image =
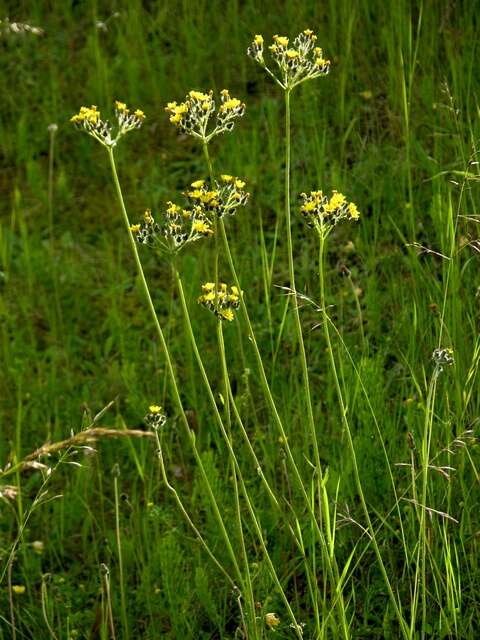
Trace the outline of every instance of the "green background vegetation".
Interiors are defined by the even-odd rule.
[[[251,194],[249,206],[228,223],[232,249],[270,378],[299,461],[305,466],[302,449],[305,409],[293,319],[289,314],[278,346],[288,276],[282,207],[283,99],[277,88],[244,53],[254,33],[294,35],[310,26],[333,64],[329,77],[304,84],[292,97],[292,156],[293,230],[298,290],[318,301],[316,239],[298,215],[296,193],[318,188],[340,190],[356,202],[363,216],[358,224],[341,225],[329,239],[329,296],[333,318],[359,369],[393,464],[410,460],[407,431],[420,440],[425,414],[425,388],[434,368],[430,357],[437,344],[448,266],[450,262],[444,345],[454,347],[456,365],[444,373],[439,384],[432,449],[435,455],[478,420],[477,365],[479,287],[477,235],[480,192],[478,164],[468,165],[480,137],[478,3],[357,0],[262,2],[33,2],[0,3],[0,16],[42,27],[45,35],[0,35],[0,465],[80,429],[112,399],[116,403],[101,421],[105,426],[139,428],[149,403],[163,404],[171,416],[164,435],[170,472],[191,513],[219,556],[229,563],[172,406],[164,364],[136,279],[103,148],[68,123],[80,106],[94,104],[107,114],[116,98],[146,111],[145,127],[128,135],[117,151],[118,168],[132,222],[149,206],[155,213],[206,171],[199,147],[173,130],[163,109],[168,100],[181,100],[189,90],[228,89],[247,103],[246,114],[232,133],[215,140],[212,149],[216,170],[245,177]],[[41,611],[42,574],[48,573],[48,616],[58,638],[99,638],[101,562],[110,568],[117,636],[122,639],[112,467],[118,463],[130,638],[233,638],[239,623],[239,611],[231,591],[194,540],[162,484],[150,441],[109,441],[96,445],[96,455],[77,454],[82,469],[63,464],[50,481],[49,495],[64,495],[36,510],[25,529],[13,568],[13,583],[27,586],[24,594],[14,596],[18,638],[50,639]],[[449,566],[461,586],[454,629],[449,603],[438,598],[440,578],[431,578],[432,602],[426,637],[478,638],[480,575],[478,565],[479,499],[478,451],[473,444],[452,456],[437,459],[456,468],[449,482],[439,474],[431,480],[431,506],[454,517],[458,523],[432,525],[432,555],[446,581]],[[169,266],[145,250],[141,252],[159,316],[167,332],[184,401],[214,488],[228,520],[234,522],[228,462],[189,348]],[[315,308],[306,303],[301,310],[323,460],[330,471],[331,496],[339,485],[338,510],[363,523],[323,341]],[[226,349],[235,393],[256,451],[279,492],[293,500],[278,438],[258,385],[256,368],[241,320],[225,328]],[[395,502],[371,414],[348,358],[337,345],[359,465],[369,507],[378,524]],[[353,638],[400,637],[371,548],[367,548],[347,588]],[[299,620],[311,624],[304,582],[285,528],[273,515],[240,442],[238,453],[260,512],[269,547]],[[216,392],[221,382],[213,316],[195,304],[202,282],[212,279],[213,242],[198,242],[180,260],[195,331]],[[17,532],[17,514],[25,511],[41,485],[39,472],[22,476],[22,500],[0,502],[0,561],[3,570]],[[387,518],[379,540],[394,585],[408,610],[408,571],[394,513]],[[255,572],[255,591],[264,611],[276,611],[284,623],[275,637],[294,637],[252,534],[249,549]],[[338,531],[337,554],[345,559],[358,542],[358,557],[366,545],[359,526],[349,524]],[[0,586],[0,639],[11,638],[6,577]],[[48,186],[51,122],[59,125],[54,144],[53,204],[49,218]],[[396,466],[393,471],[399,492],[408,488],[408,469]],[[413,535],[416,514],[405,501],[401,507]],[[231,282],[227,264],[221,264],[221,278]],[[31,547],[34,540],[44,541],[42,554]],[[360,318],[353,290],[362,304]],[[414,242],[438,253],[422,252]]]

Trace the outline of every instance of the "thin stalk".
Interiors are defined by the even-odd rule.
[[[125,594],[124,574],[123,565],[123,559],[121,542],[120,521],[120,509],[119,498],[118,479],[119,469],[118,465],[115,465],[114,470],[114,489],[115,511],[115,528],[117,548],[119,569],[120,594],[121,602],[121,614],[124,637],[128,640],[129,636],[128,628],[127,609]]]
[[[321,487],[323,476],[318,443],[310,389],[308,367],[299,310],[296,300],[296,294],[295,275],[291,226],[290,183],[291,146],[290,91],[286,90],[285,95],[285,183],[284,187],[285,203],[285,212],[290,288],[294,296],[294,314],[297,337],[299,347],[303,379],[307,405],[308,421],[310,429],[310,435],[314,448],[315,461],[317,473],[317,497],[319,504],[319,516],[321,528],[323,518],[321,500]]]
[[[41,591],[41,597],[42,613],[45,624],[50,635],[53,640],[59,640],[53,629],[51,625],[49,620],[47,608],[48,602],[48,594],[46,580],[46,576],[42,576]]]
[[[248,601],[252,623],[252,627],[255,639],[258,636],[255,612],[255,603],[247,552],[243,528],[241,509],[238,485],[237,471],[234,457],[230,454],[230,463],[234,488],[236,514],[237,520],[237,524],[244,561]],[[219,317],[217,321],[217,336],[222,368],[224,391],[224,398],[227,427],[227,434],[233,452],[233,446],[231,430],[230,397],[229,391],[230,387],[223,332],[222,321]]]
[[[120,205],[122,215],[126,228],[142,289],[159,338],[161,347],[165,358],[175,400],[180,412],[181,420],[191,445],[194,456],[204,483],[217,521],[239,581],[243,588],[243,579],[238,562],[211,486],[195,442],[195,435],[190,429],[181,398],[169,350],[155,310],[138,252],[135,240],[130,229],[130,225],[116,168],[113,149],[107,148],[108,154],[117,195]]]
[[[182,514],[204,549],[210,558],[230,584],[232,588],[237,587],[228,573],[218,560],[211,550],[198,529],[191,519],[178,493],[169,480],[166,471],[160,438],[158,434],[158,430],[154,430],[157,447],[157,453],[162,477],[165,484],[174,497],[177,504]]]
[[[400,627],[402,635],[406,640],[410,639],[410,633],[401,612],[393,591],[380,551],[366,502],[360,477],[353,440],[347,415],[347,409],[345,404],[338,374],[330,336],[328,316],[326,308],[325,283],[325,246],[326,234],[323,230],[319,229],[319,267],[320,299],[321,311],[323,318],[323,322],[324,334],[336,390],[340,407],[342,424],[347,435],[348,444],[351,452],[355,481],[374,549],[387,590],[395,611]]]
[[[297,625],[296,619],[267,550],[263,535],[262,529],[257,519],[253,506],[249,497],[238,461],[218,408],[196,341],[193,331],[187,306],[180,274],[176,270],[176,279],[187,329],[194,352],[214,413],[215,417],[223,436],[235,467],[243,494],[257,534],[262,551],[265,557],[272,577],[284,602],[293,624]],[[255,463],[255,467],[268,491],[269,495],[276,507],[280,510],[280,506],[262,471],[259,463],[241,419],[227,377],[228,387],[228,394],[233,412],[240,426],[244,438]]]
[[[326,510],[325,517],[328,518],[328,498],[326,494],[326,487],[323,482],[323,472],[321,462],[311,395],[307,360],[299,310],[296,297],[295,270],[293,252],[293,245],[291,225],[291,199],[290,192],[291,170],[291,125],[290,90],[286,89],[284,93],[285,101],[285,171],[284,182],[285,214],[290,289],[293,293],[294,299],[293,309],[303,377],[303,386],[306,398],[309,430],[314,450],[317,484],[317,496],[319,516],[319,527],[326,532],[327,542],[330,551],[329,557],[335,579],[335,585],[338,585],[339,576],[333,551],[334,546],[330,526],[328,522],[323,526],[324,511]],[[340,622],[344,638],[350,638],[346,620],[343,598],[341,596],[338,601]]]
[[[421,637],[425,638],[425,628],[427,616],[427,600],[426,567],[427,545],[427,527],[426,523],[427,507],[427,496],[429,472],[429,461],[434,413],[434,405],[439,371],[435,369],[427,398],[427,409],[425,418],[424,431],[422,442],[422,501],[420,507],[420,532],[419,549],[421,578],[420,582],[421,586],[422,604],[422,626]],[[418,563],[416,575],[418,578]]]
[[[247,308],[242,295],[241,300],[241,308],[245,322],[246,322],[249,339],[252,344],[257,365],[260,376],[260,382],[262,390],[266,398],[281,437],[283,446],[290,465],[294,473],[295,479],[301,492],[306,506],[312,519],[318,539],[321,543],[323,548],[325,548],[325,540],[322,531],[319,526],[314,510],[313,510],[297,464],[293,455],[285,429],[270,388],[267,378],[261,355]],[[219,224],[229,265],[235,284],[240,292],[242,290],[233,260],[223,219],[220,219]]]
[[[48,126],[49,138],[48,172],[47,206],[48,216],[49,246],[54,289],[55,307],[56,315],[55,319],[56,321],[55,331],[58,340],[58,334],[62,332],[63,321],[62,310],[60,301],[59,284],[57,265],[55,258],[55,245],[54,222],[53,216],[54,214],[54,177],[55,155],[55,145],[56,135],[58,128],[56,124],[51,124]]]
[[[110,576],[108,567],[104,564],[101,564],[101,570],[103,587],[102,592],[102,602],[106,599],[106,612],[103,610],[102,630],[104,633],[106,624],[107,623],[110,629],[110,636],[111,640],[116,640],[116,636],[113,613],[111,594]]]

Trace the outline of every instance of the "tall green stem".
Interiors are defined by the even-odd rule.
[[[355,481],[374,549],[386,587],[397,617],[403,637],[408,640],[410,636],[408,628],[402,615],[385,568],[369,513],[362,487],[354,445],[347,414],[347,409],[344,400],[336,365],[330,334],[325,292],[325,249],[326,233],[323,229],[319,229],[319,266],[320,300],[321,311],[323,318],[323,328],[332,372],[341,412],[341,421],[346,433],[352,459]]]
[[[167,344],[155,310],[138,252],[135,240],[130,229],[130,225],[116,168],[113,149],[108,147],[108,153],[114,182],[122,214],[141,285],[155,327],[159,338],[161,347],[165,358],[175,400],[179,410],[183,426],[191,444],[193,453],[208,494],[214,513],[240,584],[243,589],[243,578],[238,563],[236,554],[233,548],[205,469],[202,460],[195,443],[195,435],[191,430],[183,406],[172,362]]]
[[[187,330],[192,346],[214,413],[217,422],[228,449],[250,514],[259,540],[260,546],[265,557],[269,570],[282,598],[299,637],[301,637],[295,617],[267,549],[263,535],[263,531],[255,513],[253,505],[250,499],[236,455],[230,437],[226,430],[215,399],[194,335],[187,306],[180,274],[176,270],[176,279]],[[227,391],[234,414],[240,426],[244,438],[255,463],[255,467],[260,475],[275,506],[280,510],[280,506],[264,475],[239,415],[229,382],[226,376]],[[252,614],[255,616],[255,609]],[[223,337],[221,342],[223,346]]]
[[[311,395],[307,360],[300,316],[296,295],[295,270],[293,252],[293,245],[291,225],[291,197],[290,192],[291,170],[291,123],[290,100],[290,90],[286,89],[284,94],[285,98],[285,174],[284,181],[285,215],[290,286],[294,299],[293,309],[303,377],[303,384],[306,400],[310,438],[313,444],[316,470],[317,496],[318,503],[320,528],[325,531],[329,550],[329,560],[335,581],[335,587],[339,585],[339,575],[333,551],[334,544],[328,514],[329,505],[325,486],[323,482],[323,474],[321,462]],[[340,593],[338,601],[340,623],[344,637],[349,638],[348,628],[344,608],[343,598]],[[325,528],[323,525],[324,509],[327,522]]]
[[[122,609],[121,614],[124,638],[128,640],[129,636],[128,628],[127,609],[125,594],[124,574],[123,565],[123,558],[121,542],[120,521],[120,507],[118,481],[119,471],[118,465],[115,465],[113,472],[114,478],[115,519],[115,527],[117,548],[119,568],[119,579],[120,585],[121,607]]]

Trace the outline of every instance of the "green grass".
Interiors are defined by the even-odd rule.
[[[144,428],[142,418],[152,402],[164,405],[170,417],[161,435],[166,468],[178,494],[213,553],[233,577],[232,565],[175,404],[163,354],[144,302],[103,149],[73,128],[68,119],[85,103],[107,111],[115,98],[144,109],[146,124],[123,141],[115,155],[127,208],[133,222],[149,207],[156,212],[207,171],[199,146],[173,129],[163,108],[170,99],[180,101],[190,89],[228,89],[247,103],[247,113],[232,132],[211,143],[215,171],[245,176],[251,195],[249,205],[226,223],[231,248],[271,387],[307,490],[314,490],[308,436],[308,416],[292,301],[284,319],[285,293],[289,278],[283,207],[283,95],[245,53],[254,33],[291,35],[311,26],[333,67],[327,78],[306,83],[292,94],[292,226],[296,287],[314,301],[300,308],[322,468],[328,471],[328,503],[336,513],[335,558],[340,571],[350,562],[343,594],[348,631],[352,638],[400,638],[400,631],[366,527],[321,323],[317,238],[299,216],[298,192],[339,189],[357,203],[362,215],[358,224],[339,225],[328,240],[326,275],[331,337],[366,503],[391,584],[409,625],[416,583],[426,586],[427,616],[422,628],[421,596],[410,638],[477,638],[479,633],[478,446],[475,440],[449,454],[446,447],[478,422],[478,217],[480,197],[476,151],[480,137],[479,25],[475,3],[353,1],[282,2],[272,12],[255,2],[118,3],[115,17],[109,3],[0,2],[0,16],[42,27],[46,34],[1,34],[0,164],[0,466],[18,460],[46,442],[63,440],[91,423],[91,417],[115,399],[100,423],[113,428]],[[0,639],[13,638],[10,594],[18,638],[109,638],[105,578],[100,566],[107,565],[116,638],[240,638],[241,617],[235,592],[196,539],[163,481],[154,444],[146,439],[108,439],[95,445],[96,453],[81,451],[43,461],[55,469],[47,484],[49,502],[37,505],[43,474],[33,470],[0,478],[0,484],[20,485],[20,497],[0,501]],[[282,496],[282,516],[273,509],[233,419],[235,454],[258,515],[269,554],[296,619],[306,623],[304,638],[317,638],[306,565],[311,567],[323,603],[333,610],[325,637],[342,637],[329,577],[314,569],[323,563],[312,522],[290,467],[265,395],[243,317],[224,327],[225,351],[233,394],[254,449],[277,496]],[[198,371],[169,264],[141,247],[141,258],[175,367],[180,393],[204,467],[241,560],[231,462]],[[201,283],[213,278],[214,242],[200,242],[182,253],[178,262],[194,333],[216,398],[225,391],[213,317],[196,303]],[[263,614],[275,611],[281,620],[275,637],[294,638],[284,601],[273,580],[244,498],[239,498],[250,572],[259,618],[259,637],[271,635],[263,623]],[[430,429],[433,465],[454,467],[450,480],[430,468],[426,506],[454,517],[456,522],[435,513],[425,518],[426,577],[419,579],[422,509],[405,499],[397,503],[382,444],[386,450],[397,495],[413,500],[409,461],[421,472],[425,428]],[[433,401],[427,397],[434,370],[431,356],[439,341],[455,351],[455,364],[439,376]],[[49,221],[50,123],[59,125],[54,140],[52,236]],[[9,556],[18,539],[10,583],[26,586],[24,594],[8,593]],[[126,608],[122,608],[117,537],[121,540]],[[292,542],[289,525],[301,532],[306,561]],[[220,278],[233,282],[225,255],[220,253]],[[34,504],[35,508],[19,537],[19,525]],[[422,476],[418,476],[416,500],[422,503]],[[411,433],[417,449],[408,448]],[[43,541],[40,553],[31,543]]]

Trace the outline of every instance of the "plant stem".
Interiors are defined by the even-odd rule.
[[[243,588],[243,578],[238,563],[236,554],[233,548],[210,483],[200,455],[196,446],[194,433],[190,429],[181,398],[172,362],[167,344],[155,310],[138,252],[135,240],[130,229],[130,225],[116,168],[113,149],[108,147],[108,154],[117,195],[120,205],[122,215],[126,228],[142,289],[145,296],[150,313],[159,338],[161,347],[165,358],[175,400],[180,412],[181,420],[191,445],[194,456],[204,483],[217,521],[240,584]]]
[[[323,481],[323,472],[321,462],[311,395],[307,360],[299,310],[296,297],[295,270],[293,252],[293,245],[291,225],[291,199],[290,192],[291,170],[291,125],[290,90],[286,89],[284,93],[285,99],[285,172],[284,183],[285,215],[290,288],[294,297],[293,309],[303,377],[303,386],[306,398],[310,438],[313,444],[314,450],[316,473],[317,495],[319,514],[319,526],[326,534],[329,553],[329,560],[336,587],[339,582],[339,576],[334,554],[334,546],[328,512],[329,507],[326,486]],[[340,622],[344,638],[350,638],[345,614],[343,599],[340,595],[338,601]],[[324,514],[327,520],[325,528],[323,524]]]
[[[193,331],[187,306],[180,274],[176,270],[176,279],[186,326],[194,352],[214,413],[217,422],[230,454],[239,482],[258,537],[260,546],[265,557],[271,575],[278,589],[288,611],[293,624],[298,626],[295,617],[267,549],[263,536],[263,532],[254,510],[243,477],[231,440],[226,430],[215,399],[196,341]],[[238,412],[227,376],[227,391],[234,414],[240,426],[244,438],[255,463],[255,467],[266,487],[270,497],[277,508],[281,508],[264,475]],[[255,609],[252,614],[255,616]]]
[[[387,574],[376,538],[376,534],[372,524],[362,487],[350,425],[347,416],[347,412],[339,379],[329,329],[329,320],[326,307],[325,284],[325,246],[326,234],[323,229],[318,229],[319,239],[319,267],[320,301],[324,332],[332,372],[341,412],[341,420],[346,433],[352,459],[355,481],[371,538],[383,578],[397,617],[403,638],[409,640],[410,636],[408,628],[402,615]]]
[[[120,508],[119,501],[118,478],[118,465],[115,465],[114,470],[114,488],[115,510],[115,526],[117,549],[118,554],[119,572],[121,607],[121,616],[122,620],[124,637],[128,640],[129,636],[128,629],[128,624],[125,594],[124,576],[123,565],[123,560],[121,544],[120,521]]]

